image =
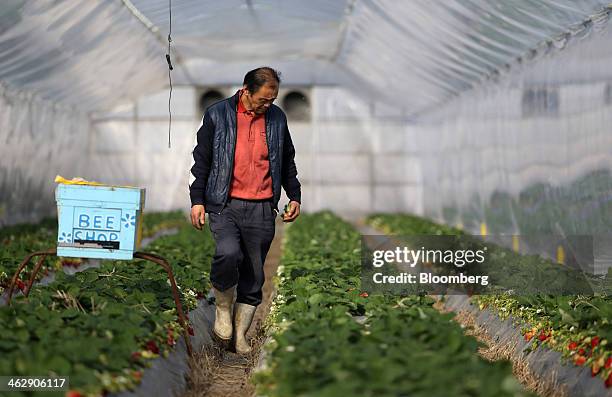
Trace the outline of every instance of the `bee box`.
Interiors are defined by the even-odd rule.
[[[55,192],[58,211],[58,230],[57,255],[66,257],[114,259],[133,260],[133,254],[140,246],[142,223],[142,212],[144,208],[145,194],[145,188],[97,185],[59,184]]]

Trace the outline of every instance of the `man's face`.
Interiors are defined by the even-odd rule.
[[[272,104],[277,97],[279,88],[277,84],[265,84],[264,86],[260,87],[260,89],[254,93],[250,93],[247,91],[248,98],[253,110],[256,114],[261,114],[265,113]]]

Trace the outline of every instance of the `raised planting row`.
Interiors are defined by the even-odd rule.
[[[144,370],[156,356],[168,354],[178,339],[180,330],[175,307],[166,273],[159,265],[146,261],[120,261],[104,260],[99,268],[91,268],[73,275],[58,273],[54,282],[46,286],[36,285],[27,300],[22,296],[16,298],[12,306],[0,307],[0,373],[6,375],[69,376],[71,389],[82,395],[97,396],[130,388],[138,384]],[[166,258],[172,267],[180,292],[185,311],[197,307],[197,297],[202,297],[209,288],[208,275],[214,244],[208,230],[197,231],[185,219],[177,234],[158,238],[147,247],[146,251],[158,254]]]
[[[492,309],[503,319],[512,316],[527,341],[531,341],[531,348],[535,349],[544,346],[561,353],[565,360],[579,366],[590,366],[592,376],[598,376],[603,380],[606,387],[612,386],[612,347],[609,343],[612,339],[612,298],[606,294],[580,295],[540,295],[536,294],[523,296],[503,294],[504,295],[480,295],[471,297],[472,302],[481,309],[488,308]],[[459,234],[458,230],[439,225],[427,220],[409,215],[373,215],[368,219],[370,224],[387,233],[400,235],[417,234],[435,234],[439,231],[450,234]],[[507,250],[499,249],[506,254],[500,259],[505,263],[498,265],[509,271],[528,273],[533,265],[538,264],[559,267],[545,259],[535,256],[522,256]],[[607,276],[605,283],[610,281]]]
[[[510,362],[487,362],[476,353],[480,345],[474,337],[466,336],[451,314],[443,314],[433,308],[434,300],[424,296],[409,296],[375,295],[360,291],[360,235],[354,228],[329,212],[301,215],[299,221],[289,227],[285,238],[278,283],[278,293],[273,304],[268,326],[272,337],[264,368],[253,375],[260,396],[361,396],[402,395],[418,397],[445,396],[529,396],[513,377]]]
[[[11,278],[21,262],[31,252],[47,250],[56,246],[57,236],[57,218],[47,218],[36,224],[24,224],[11,226],[0,229],[0,295],[8,288]],[[151,237],[156,233],[161,230],[179,227],[187,222],[180,210],[170,212],[161,212],[143,213],[142,237]],[[82,261],[77,258],[69,258],[47,257],[37,276],[38,280],[52,270],[59,270],[64,266],[78,267]],[[21,278],[17,281],[17,285],[22,291],[25,287],[25,282],[36,261],[32,260],[21,273]]]

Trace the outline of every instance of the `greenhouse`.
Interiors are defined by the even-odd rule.
[[[232,396],[589,397],[612,396],[612,5],[609,0],[309,0],[3,0],[0,9],[0,396]]]

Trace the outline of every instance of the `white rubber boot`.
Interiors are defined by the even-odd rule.
[[[234,311],[235,341],[235,345],[236,353],[241,354],[247,354],[251,352],[251,347],[246,338],[246,334],[252,322],[256,310],[256,306],[240,303],[236,303]]]
[[[215,298],[215,304],[216,308],[215,313],[215,319],[213,331],[216,336],[223,341],[231,341],[233,332],[232,321],[232,309],[234,294],[236,287],[236,285],[224,291],[220,291],[213,287],[213,291]]]

